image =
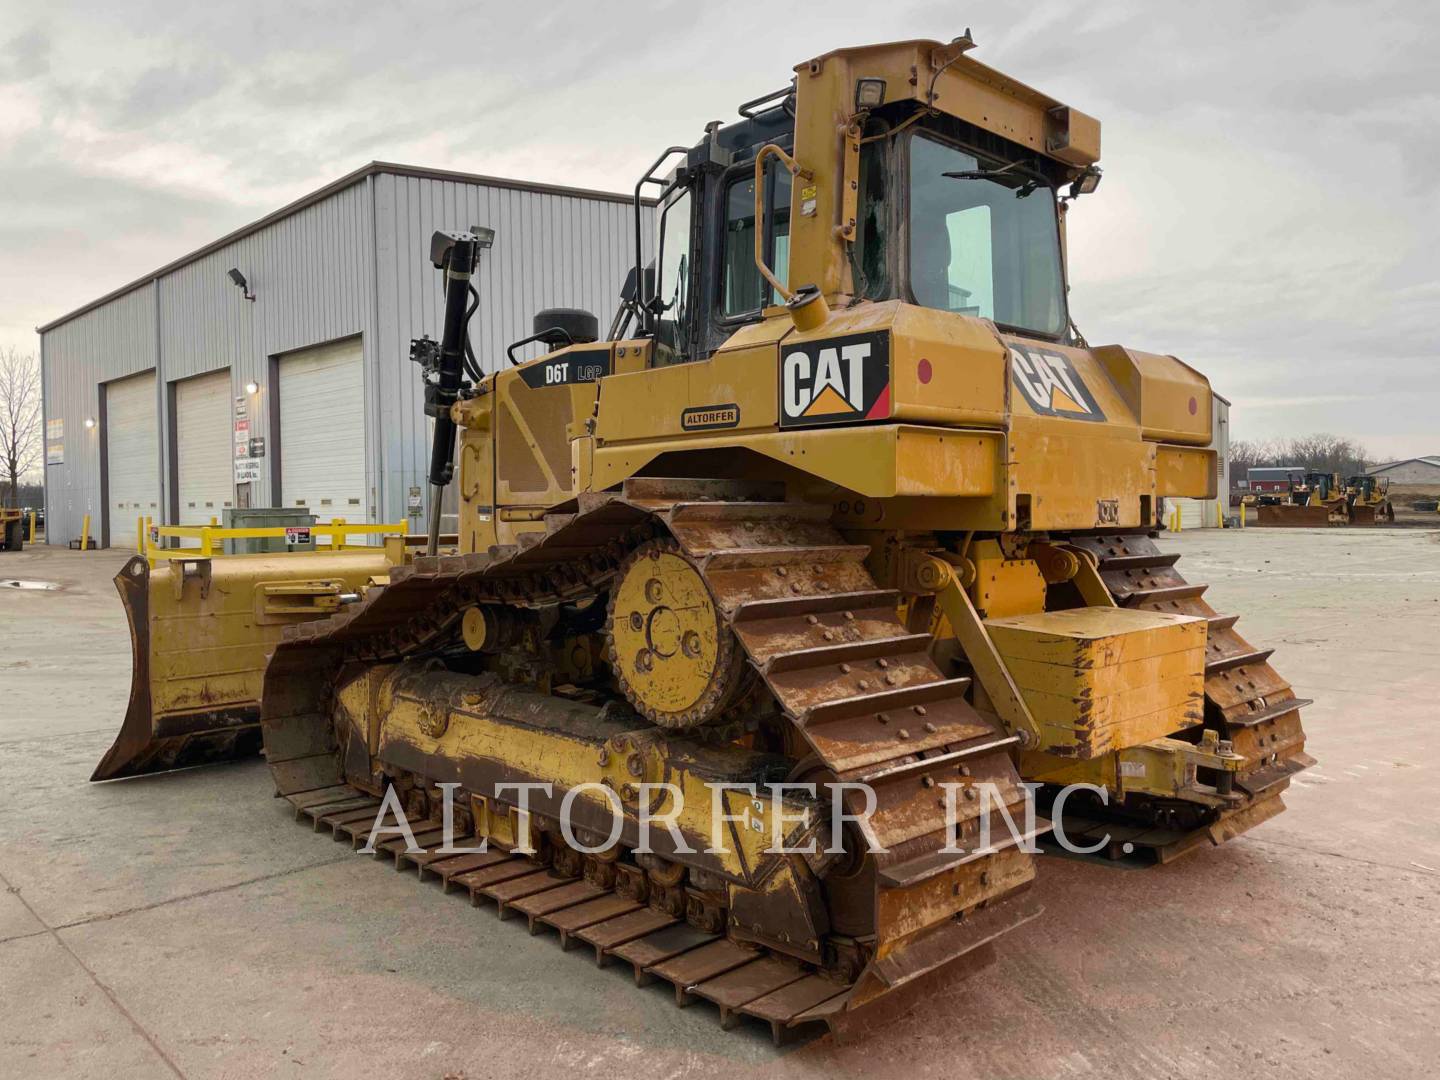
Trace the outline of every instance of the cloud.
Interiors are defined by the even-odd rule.
[[[737,103],[784,84],[795,64],[834,47],[884,39],[954,36],[964,30],[950,2],[832,3],[822,23],[776,20],[771,3],[491,4],[366,5],[258,0],[242,5],[0,0],[0,343],[36,348],[31,328],[367,162],[381,159],[624,191],[664,145],[696,141],[706,121],[731,116]],[[1353,4],[1121,1],[1084,5],[1048,0],[1021,5],[982,0],[965,8],[983,61],[1103,119],[1105,182],[1070,215],[1072,311],[1089,338],[1181,355],[1233,400],[1236,434],[1264,438],[1327,429],[1374,441],[1398,456],[1440,452],[1432,418],[1440,412],[1440,334],[1433,325],[1440,295],[1440,227],[1433,211],[1440,172],[1440,86],[1432,76],[1440,23],[1422,0],[1380,0],[1357,15]]]

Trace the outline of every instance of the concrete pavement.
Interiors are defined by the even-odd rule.
[[[1000,963],[861,1046],[835,1047],[827,1037],[777,1052],[759,1027],[723,1033],[708,1005],[678,1010],[667,987],[637,990],[619,965],[604,969],[539,937],[294,824],[259,761],[103,785],[85,782],[123,715],[130,662],[121,609],[108,580],[125,556],[35,549],[0,555],[0,576],[58,581],[58,592],[0,591],[0,1073],[9,1076],[539,1076],[812,1075],[1034,1077],[1431,1076],[1440,1040],[1440,816],[1435,807],[1440,686],[1440,533],[1417,530],[1253,530],[1163,537],[1189,579],[1211,581],[1211,603],[1242,614],[1241,629],[1315,705],[1305,711],[1310,751],[1322,762],[1287,793],[1290,811],[1229,845],[1144,872],[1044,856],[1038,886],[1047,913],[1002,941]]]

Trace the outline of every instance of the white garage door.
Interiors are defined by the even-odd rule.
[[[159,521],[162,516],[159,507],[159,477],[160,461],[154,373],[148,373],[105,384],[105,428],[108,495],[107,518],[111,546],[133,548],[136,544],[136,517],[147,516]]]
[[[357,522],[367,521],[365,466],[365,402],[361,340],[353,340],[305,350],[281,358],[279,365],[281,496],[285,507],[306,507],[322,523],[338,517]]]
[[[175,383],[175,409],[179,524],[208,524],[212,517],[223,518],[223,510],[233,505],[233,453],[231,427],[231,379],[228,370],[185,380]]]
[[[1188,498],[1176,498],[1167,501],[1167,506],[1179,509],[1181,529],[1189,529],[1214,527],[1215,514],[1213,501]]]

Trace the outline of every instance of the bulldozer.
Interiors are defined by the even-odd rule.
[[[1256,523],[1263,526],[1280,527],[1325,527],[1331,525],[1347,525],[1351,523],[1350,507],[1351,503],[1346,487],[1340,484],[1335,474],[1307,471],[1300,478],[1291,478],[1288,492],[1277,502],[1260,504]]]
[[[1101,181],[1099,121],[974,60],[970,33],[949,42],[915,40],[836,50],[798,64],[789,83],[657,158],[635,187],[634,265],[606,334],[587,312],[548,309],[506,358],[473,356],[468,328],[492,233],[477,227],[435,233],[429,255],[447,295],[442,326],[411,346],[434,425],[425,545],[346,553],[132,560],[117,577],[134,638],[134,685],[123,729],[95,780],[223,759],[261,745],[278,794],[297,816],[592,953],[673,986],[678,1004],[712,1001],[726,1026],[753,1017],[780,1039],[820,1023],[848,1037],[981,967],[1006,933],[1036,917],[1037,841],[1051,831],[1102,855],[1160,860],[1223,842],[1279,813],[1290,777],[1309,765],[1299,711],[1306,703],[1157,544],[1168,497],[1214,498],[1213,394],[1205,377],[1175,357],[1085,341],[1066,308],[1065,214]],[[452,545],[439,535],[441,495],[458,484],[459,526]],[[643,216],[654,215],[654,250],[642,244]]]
[[[1345,498],[1350,523],[1359,525],[1394,524],[1395,514],[1389,496],[1389,479],[1385,477],[1376,477],[1368,474],[1348,477],[1345,482]]]
[[[21,551],[23,547],[25,535],[25,522],[23,512],[19,509],[0,505],[0,550]]]

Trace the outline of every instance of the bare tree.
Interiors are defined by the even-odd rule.
[[[1275,464],[1279,451],[1273,442],[1246,440],[1234,440],[1229,445],[1229,458],[1232,478],[1245,480],[1250,469]]]
[[[1251,467],[1297,466],[1311,472],[1338,473],[1345,477],[1363,473],[1370,458],[1365,448],[1352,440],[1331,434],[1320,433],[1306,436],[1263,441],[1237,440],[1231,443],[1229,448],[1232,473],[1236,478],[1243,478]]]
[[[41,392],[40,373],[33,356],[20,353],[13,345],[0,353],[0,476],[5,482],[5,489],[0,498],[0,505],[18,506],[19,479],[39,467],[41,451]]]

